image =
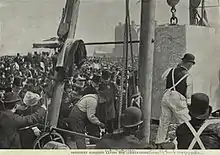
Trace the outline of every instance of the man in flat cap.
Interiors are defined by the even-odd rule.
[[[168,128],[170,124],[173,119],[179,124],[181,124],[186,121],[190,120],[190,117],[188,113],[188,105],[190,105],[191,98],[192,92],[192,79],[188,71],[192,68],[191,67],[195,64],[195,58],[194,54],[186,53],[182,59],[182,60],[176,67],[168,69],[163,75],[164,80],[166,80],[166,89],[163,95],[161,103],[161,107],[162,113],[161,112],[160,122],[156,138],[156,142],[155,143],[159,145],[161,143],[166,142],[166,138],[168,130]]]

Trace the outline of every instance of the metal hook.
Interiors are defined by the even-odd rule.
[[[178,23],[178,19],[175,15],[176,11],[176,9],[174,5],[171,9],[172,17],[170,19],[170,25],[177,25]]]

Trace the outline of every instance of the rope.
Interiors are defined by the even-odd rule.
[[[129,42],[128,44],[129,41],[128,36],[129,26],[128,26],[130,21],[128,20],[129,12],[129,8],[128,10],[129,6],[129,0],[126,0],[126,17],[125,32],[125,44],[124,46],[126,55],[125,66],[125,91],[126,89],[125,94],[125,101],[126,99],[125,104],[125,110],[128,106],[128,46]]]
[[[45,120],[44,125],[44,130],[42,131],[46,132],[47,127],[48,123],[48,113],[49,115],[48,106],[47,99],[44,93],[43,97],[44,105],[46,102],[46,107],[47,107]]]
[[[128,30],[127,21],[127,11],[128,11],[127,9],[129,1],[130,0],[126,0],[126,13],[125,24],[124,39],[123,58],[122,56],[124,66],[123,67],[124,69],[122,71],[121,84],[120,82],[121,90],[119,104],[119,109],[118,124],[118,130],[120,130],[121,124],[120,117],[121,117],[123,102],[123,94],[124,86],[123,88],[124,84],[124,76],[127,76],[127,75],[126,71],[127,73],[126,67],[127,69],[127,62],[128,48],[125,47],[128,45],[128,33],[127,28]],[[127,77],[125,77],[125,78],[126,82],[127,80],[126,81]],[[126,61],[125,59],[126,56]],[[127,88],[127,84],[126,87]],[[127,89],[125,90],[127,91]]]
[[[133,74],[132,72],[133,76],[133,80],[132,78],[133,82],[132,80],[133,84],[134,87],[136,83],[135,80],[135,74],[134,70],[135,72],[134,59],[133,48],[132,39],[132,35],[131,26],[130,21],[131,23],[130,18],[130,12],[129,14],[130,11],[128,6],[128,27],[129,31],[130,45],[131,58],[132,68]],[[133,90],[135,93],[135,86]],[[138,91],[137,89],[136,91]]]

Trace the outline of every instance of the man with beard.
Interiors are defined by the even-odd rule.
[[[28,91],[25,95],[23,101],[22,103],[21,101],[20,107],[21,108],[17,109],[16,114],[18,114],[21,116],[26,116],[31,115],[37,111],[40,107],[40,106],[44,104],[43,102],[43,98],[41,98],[38,94]],[[32,142],[39,136],[41,131],[39,130],[37,126],[36,127],[28,128],[20,128],[19,131],[20,138],[21,140],[22,148],[29,149],[30,149],[33,147]],[[45,124],[44,119],[43,119],[38,122],[39,123],[43,125]]]
[[[5,94],[3,102],[4,110],[2,111],[0,111],[0,127],[1,125],[0,132],[0,148],[8,149],[10,148],[17,149],[21,148],[20,137],[18,133],[18,129],[23,127],[37,123],[44,118],[47,108],[46,107],[44,103],[36,112],[31,115],[25,116],[21,116],[15,113],[21,104],[20,102],[22,101],[20,99],[15,93],[11,92],[10,92]]]

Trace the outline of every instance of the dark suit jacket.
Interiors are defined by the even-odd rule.
[[[219,149],[220,147],[220,124],[211,124],[204,130],[200,136],[200,138],[204,145],[206,149]],[[176,133],[178,145],[178,149],[188,149],[188,148],[194,137],[193,135],[186,124],[184,123],[177,128]],[[202,126],[203,122],[189,121],[197,132],[201,126]],[[199,143],[196,143],[193,149],[201,149],[198,144]]]
[[[125,133],[120,133],[118,134],[112,134],[106,135],[96,144],[96,148],[99,149],[133,149],[144,148],[144,146],[140,144],[140,142],[135,136],[131,135],[125,135]]]
[[[106,97],[106,104],[105,102],[106,107],[107,121],[110,120],[114,119],[116,116],[116,109],[115,104],[116,90],[115,85],[113,83],[105,84],[107,83],[102,83],[99,85],[102,90],[104,93]],[[108,87],[109,85],[109,89]]]
[[[17,130],[22,127],[23,127],[37,123],[38,121],[43,119],[46,111],[42,108],[41,107],[38,111],[31,115],[26,116],[22,116],[15,114],[10,111],[0,111],[0,148],[6,148],[4,149],[11,148],[21,148],[21,145],[19,135]]]

